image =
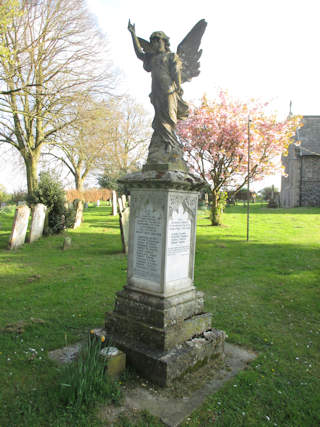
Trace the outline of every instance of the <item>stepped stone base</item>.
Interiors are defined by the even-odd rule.
[[[126,353],[127,361],[143,376],[153,382],[161,386],[169,386],[175,379],[180,377],[188,371],[212,358],[224,360],[224,350],[225,332],[211,329],[200,335],[174,347],[174,348],[168,351],[164,351],[152,350],[148,347],[138,342],[123,340],[121,336],[112,335],[111,339],[114,344]],[[105,332],[110,337],[108,330]]]
[[[211,328],[211,313],[203,313],[203,294],[192,289],[174,296],[165,298],[133,290],[128,287],[118,293],[115,305],[115,310],[111,313],[107,313],[105,326],[106,334],[113,344],[126,353],[128,362],[145,377],[162,386],[167,386],[176,378],[180,377],[183,373],[211,357],[224,359],[224,347],[225,333]]]

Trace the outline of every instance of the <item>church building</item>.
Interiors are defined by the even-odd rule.
[[[303,116],[303,122],[304,126],[297,130],[296,140],[302,142],[298,147],[293,143],[288,147],[288,156],[282,156],[282,163],[285,168],[285,172],[286,176],[282,176],[280,200],[281,207],[287,208],[300,207],[320,207],[320,116]]]

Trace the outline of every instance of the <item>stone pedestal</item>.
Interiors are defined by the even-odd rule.
[[[131,197],[128,261],[128,283],[117,295],[114,311],[106,315],[106,333],[113,344],[126,352],[128,362],[149,379],[161,385],[168,385],[187,370],[211,357],[223,357],[224,332],[211,329],[211,313],[204,313],[203,293],[196,291],[193,282],[198,194],[202,182],[185,171],[172,171],[163,167],[128,175],[123,181],[130,187]]]

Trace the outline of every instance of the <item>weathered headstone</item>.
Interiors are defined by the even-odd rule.
[[[116,191],[113,190],[112,193],[112,215],[115,216],[117,215],[117,195]]]
[[[83,202],[80,200],[76,200],[74,203],[76,211],[75,220],[73,228],[74,229],[78,228],[81,224],[83,220]]]
[[[98,199],[96,203],[96,206],[99,207],[100,205],[100,200]]]
[[[30,231],[29,240],[30,243],[40,238],[43,234],[44,227],[47,210],[47,208],[44,204],[38,203],[33,207],[32,212],[32,218]]]
[[[85,202],[84,207],[84,209],[88,209],[88,202]]]
[[[119,217],[121,236],[122,244],[123,248],[123,252],[127,254],[128,252],[129,229],[129,227],[130,208],[126,207],[121,213],[120,211]]]
[[[5,202],[0,202],[0,209],[1,209],[7,206],[7,203]]]
[[[125,195],[123,194],[121,197],[122,201],[123,209],[125,209],[127,205],[127,200]]]
[[[208,193],[205,193],[205,203],[208,208],[209,205],[209,200]]]
[[[63,250],[67,250],[67,249],[71,248],[72,242],[72,240],[70,236],[66,236],[64,239],[63,245],[62,248]]]
[[[118,202],[119,212],[121,213],[124,209],[123,205],[122,200],[121,198],[118,198]]]
[[[14,220],[11,235],[9,241],[9,249],[15,249],[24,244],[27,230],[29,217],[30,213],[30,208],[26,205],[21,205],[16,208]]]

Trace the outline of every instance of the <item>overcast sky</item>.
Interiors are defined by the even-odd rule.
[[[197,100],[205,93],[210,97],[214,97],[220,88],[228,91],[230,95],[241,99],[254,98],[271,101],[273,110],[278,112],[280,118],[286,117],[289,111],[289,102],[292,101],[292,110],[294,114],[310,115],[319,115],[320,86],[319,82],[320,0],[229,0],[163,0],[159,1],[145,0],[87,0],[90,11],[95,15],[99,26],[109,39],[111,59],[122,74],[122,83],[120,91],[130,93],[152,113],[152,109],[148,98],[151,82],[150,73],[144,72],[141,61],[136,58],[127,26],[129,17],[136,26],[136,34],[148,40],[151,33],[160,30],[165,32],[170,38],[171,50],[175,51],[177,46],[195,23],[204,18],[209,23],[202,40],[201,74],[190,82],[184,84],[185,100]],[[0,182],[10,191],[18,186],[18,173],[2,158],[0,162]],[[279,188],[280,176],[266,182],[266,186],[274,182]]]

